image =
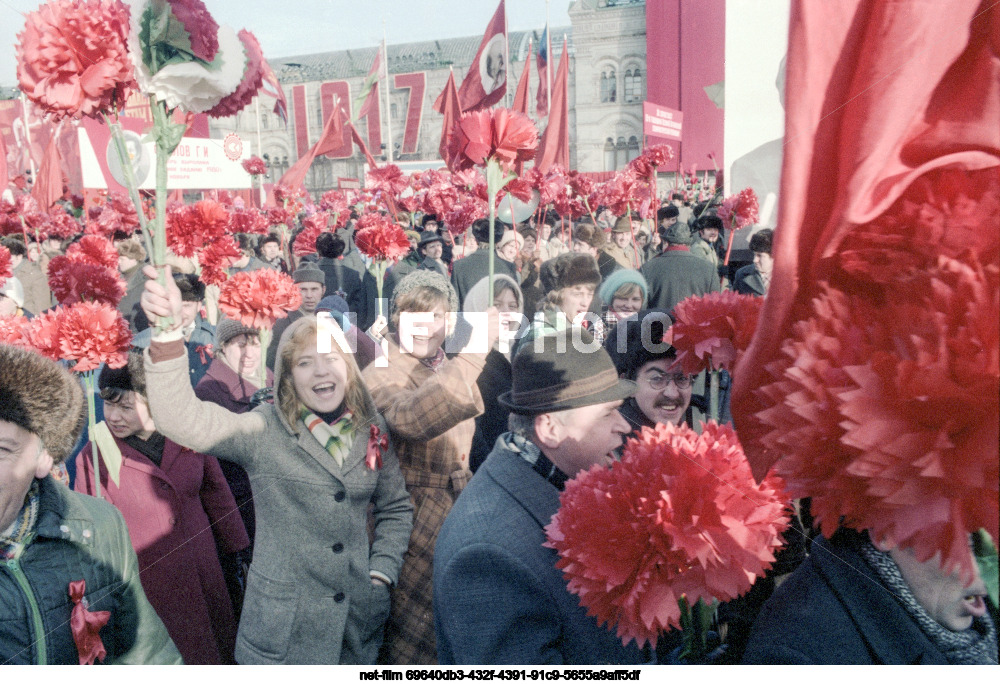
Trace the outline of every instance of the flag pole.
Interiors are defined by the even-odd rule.
[[[27,148],[29,164],[32,177],[32,186],[37,180],[37,173],[35,163],[32,152],[29,113],[28,107],[25,95],[21,91],[20,96],[22,107],[22,119],[24,124],[25,136],[25,140]]]
[[[255,96],[256,108],[255,106],[256,118],[257,155],[263,157],[261,133],[260,104],[259,96]],[[265,198],[264,195],[263,178],[260,179],[259,196],[259,206],[263,207]]]
[[[512,72],[512,64],[510,58],[510,51],[509,30],[506,9],[506,5],[504,2],[504,26],[505,48],[505,100],[507,107],[511,107],[511,101],[510,76]]]
[[[387,55],[386,30],[386,22],[383,17],[383,39],[381,47],[382,53],[382,65],[379,76],[379,97],[381,102],[382,94],[382,83],[384,74],[385,85],[385,107],[386,129],[388,141],[386,148],[387,150],[387,159],[389,164],[393,164],[393,140],[391,120],[391,112],[389,100],[388,70]]]
[[[547,92],[547,104],[548,116],[551,115],[552,87],[552,80],[551,76],[554,63],[554,58],[551,47],[551,34],[548,33],[550,19],[549,12],[550,0],[546,0],[546,29],[545,33],[546,43],[546,70]]]

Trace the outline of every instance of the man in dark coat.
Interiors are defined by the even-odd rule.
[[[750,240],[750,249],[753,254],[753,263],[739,269],[735,274],[733,288],[738,293],[759,296],[766,296],[769,287],[773,265],[773,260],[771,255],[773,235],[773,229],[762,229],[753,235]]]
[[[987,606],[985,585],[977,570],[973,584],[967,587],[957,576],[942,572],[935,556],[921,564],[911,550],[884,551],[873,544],[866,533],[842,528],[830,539],[817,537],[808,558],[774,593],[765,604],[754,626],[743,658],[747,664],[997,664],[996,606]]]
[[[267,368],[274,370],[280,340],[283,333],[292,323],[306,315],[313,315],[325,292],[325,284],[326,276],[324,272],[314,266],[307,264],[298,268],[293,274],[293,280],[297,286],[302,296],[302,303],[299,309],[289,313],[287,317],[280,319],[276,322],[272,331],[271,341],[267,349],[266,362]]]
[[[648,307],[672,311],[675,305],[690,296],[720,291],[720,281],[716,270],[706,261],[692,254],[689,247],[692,241],[691,231],[687,223],[676,222],[667,229],[663,235],[666,246],[660,254],[646,262],[640,270],[649,284]]]
[[[465,297],[470,289],[483,278],[488,276],[489,270],[489,223],[487,219],[480,219],[474,222],[471,229],[479,247],[476,252],[454,262],[452,266],[451,282],[459,297],[459,307],[463,306]],[[519,284],[519,277],[514,263],[506,261],[494,254],[494,273],[511,276]],[[495,244],[500,242],[503,231],[502,223],[497,222],[494,229],[494,236]]]
[[[347,301],[350,311],[354,313],[358,321],[364,320],[367,316],[366,307],[367,303],[361,278],[355,270],[345,266],[341,258],[346,248],[346,241],[337,233],[324,232],[320,234],[316,240],[316,250],[320,257],[316,265],[326,276],[324,285],[326,295],[339,294]]]
[[[634,643],[624,647],[613,631],[599,626],[567,589],[553,549],[545,548],[545,527],[559,508],[559,494],[568,479],[595,464],[608,463],[630,427],[615,409],[636,390],[633,382],[619,379],[608,356],[602,349],[588,353],[567,342],[551,335],[541,338],[540,350],[533,344],[524,346],[513,359],[513,389],[499,400],[514,412],[510,419],[511,431],[503,435],[458,499],[440,531],[434,558],[434,615],[440,664],[558,664],[639,663],[648,660]],[[588,333],[583,332],[585,343],[593,343]]]

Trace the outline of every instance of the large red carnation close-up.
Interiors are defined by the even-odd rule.
[[[255,35],[246,29],[242,29],[237,33],[246,57],[246,64],[242,80],[235,90],[206,112],[208,116],[220,118],[235,115],[245,108],[253,99],[262,85],[264,71],[263,66],[263,54],[259,43]]]
[[[83,227],[75,218],[60,207],[54,209],[47,214],[47,219],[39,232],[47,238],[53,238],[61,240],[71,239],[80,233]]]
[[[354,237],[355,245],[361,253],[376,261],[395,263],[408,254],[410,250],[410,244],[403,229],[381,214],[369,213],[359,219]]]
[[[211,200],[202,200],[192,205],[178,205],[167,211],[166,232],[167,244],[175,254],[185,257],[191,257],[204,246],[226,234],[230,220],[229,212],[221,203]]]
[[[748,346],[754,334],[764,299],[728,291],[689,297],[676,305],[673,312],[676,320],[673,326],[673,345],[677,350],[678,361],[685,373],[694,374],[706,369],[733,369]]]
[[[26,332],[33,348],[47,358],[71,362],[73,371],[84,372],[97,369],[103,362],[114,369],[125,365],[132,338],[128,324],[114,306],[101,302],[80,302],[68,307],[61,306],[33,318]]]
[[[118,270],[119,256],[116,249],[110,240],[99,236],[87,235],[68,247],[66,251],[66,256],[75,261],[80,261],[102,266],[115,272]]]
[[[232,260],[238,259],[242,253],[234,237],[230,235],[224,235],[202,249],[198,256],[199,263],[201,267],[200,280],[207,285],[221,286],[228,278],[228,270]]]
[[[82,301],[104,302],[116,307],[127,291],[125,284],[118,272],[80,256],[66,256],[60,255],[52,258],[48,268],[48,283],[53,295],[59,303],[68,306]]]
[[[234,273],[222,286],[219,301],[219,309],[229,317],[239,321],[247,326],[259,329],[271,329],[277,319],[287,317],[288,313],[301,307],[301,294],[290,276],[274,269],[260,269],[249,272]]]
[[[509,170],[516,163],[522,163],[532,160],[538,145],[538,130],[530,118],[512,110],[499,108],[480,110],[464,114],[455,124],[450,140],[448,166],[453,172],[472,167],[485,165],[488,159],[494,159],[505,169]]]
[[[686,426],[662,425],[644,427],[638,437],[627,440],[622,460],[607,467],[598,464],[569,481],[560,498],[560,508],[547,527],[548,546],[559,552],[558,566],[568,581],[568,588],[600,623],[615,627],[624,644],[633,639],[641,646],[672,627],[680,627],[680,600],[729,601],[744,593],[773,565],[775,552],[783,543],[781,533],[788,527],[787,498],[778,479],[770,477],[756,484],[737,437],[729,426],[708,422],[700,435]]]
[[[20,33],[17,54],[19,88],[26,96],[56,120],[68,117],[97,116],[101,113],[123,108],[129,93],[135,86],[126,42],[129,29],[129,15],[124,5],[117,0],[53,0],[27,15],[24,30]]]

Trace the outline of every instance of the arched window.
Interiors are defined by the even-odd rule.
[[[267,114],[262,112],[261,117],[261,126],[264,130],[269,128],[269,119]]]
[[[627,148],[627,156],[628,162],[630,162],[640,155],[639,142],[636,136],[631,136],[628,141]]]
[[[390,118],[395,121],[398,117],[398,108],[396,103],[390,103]]]
[[[616,156],[615,169],[623,168],[628,162],[627,154],[628,152],[628,146],[624,137],[620,136],[617,140],[615,147]]]
[[[606,72],[602,72],[600,80],[600,102],[604,103],[608,102],[609,92],[607,73]]]
[[[604,171],[612,171],[616,170],[615,145],[613,139],[609,137],[606,141],[604,148]]]
[[[609,90],[609,97],[607,101],[612,103],[617,101],[617,87],[616,72],[612,68],[608,74]]]
[[[626,73],[624,86],[625,88],[625,102],[631,103],[642,101],[642,83],[641,70],[637,67],[634,69],[629,69]]]

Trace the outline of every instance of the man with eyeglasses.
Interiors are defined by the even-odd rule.
[[[605,342],[605,348],[610,354],[621,377],[635,381],[638,388],[636,394],[621,405],[619,411],[631,425],[633,431],[659,423],[679,425],[685,422],[691,423],[688,413],[692,398],[693,377],[682,372],[676,364],[676,351],[668,342],[664,342],[664,334],[671,324],[671,320],[664,310],[647,310],[639,313],[637,318],[622,320]]]

